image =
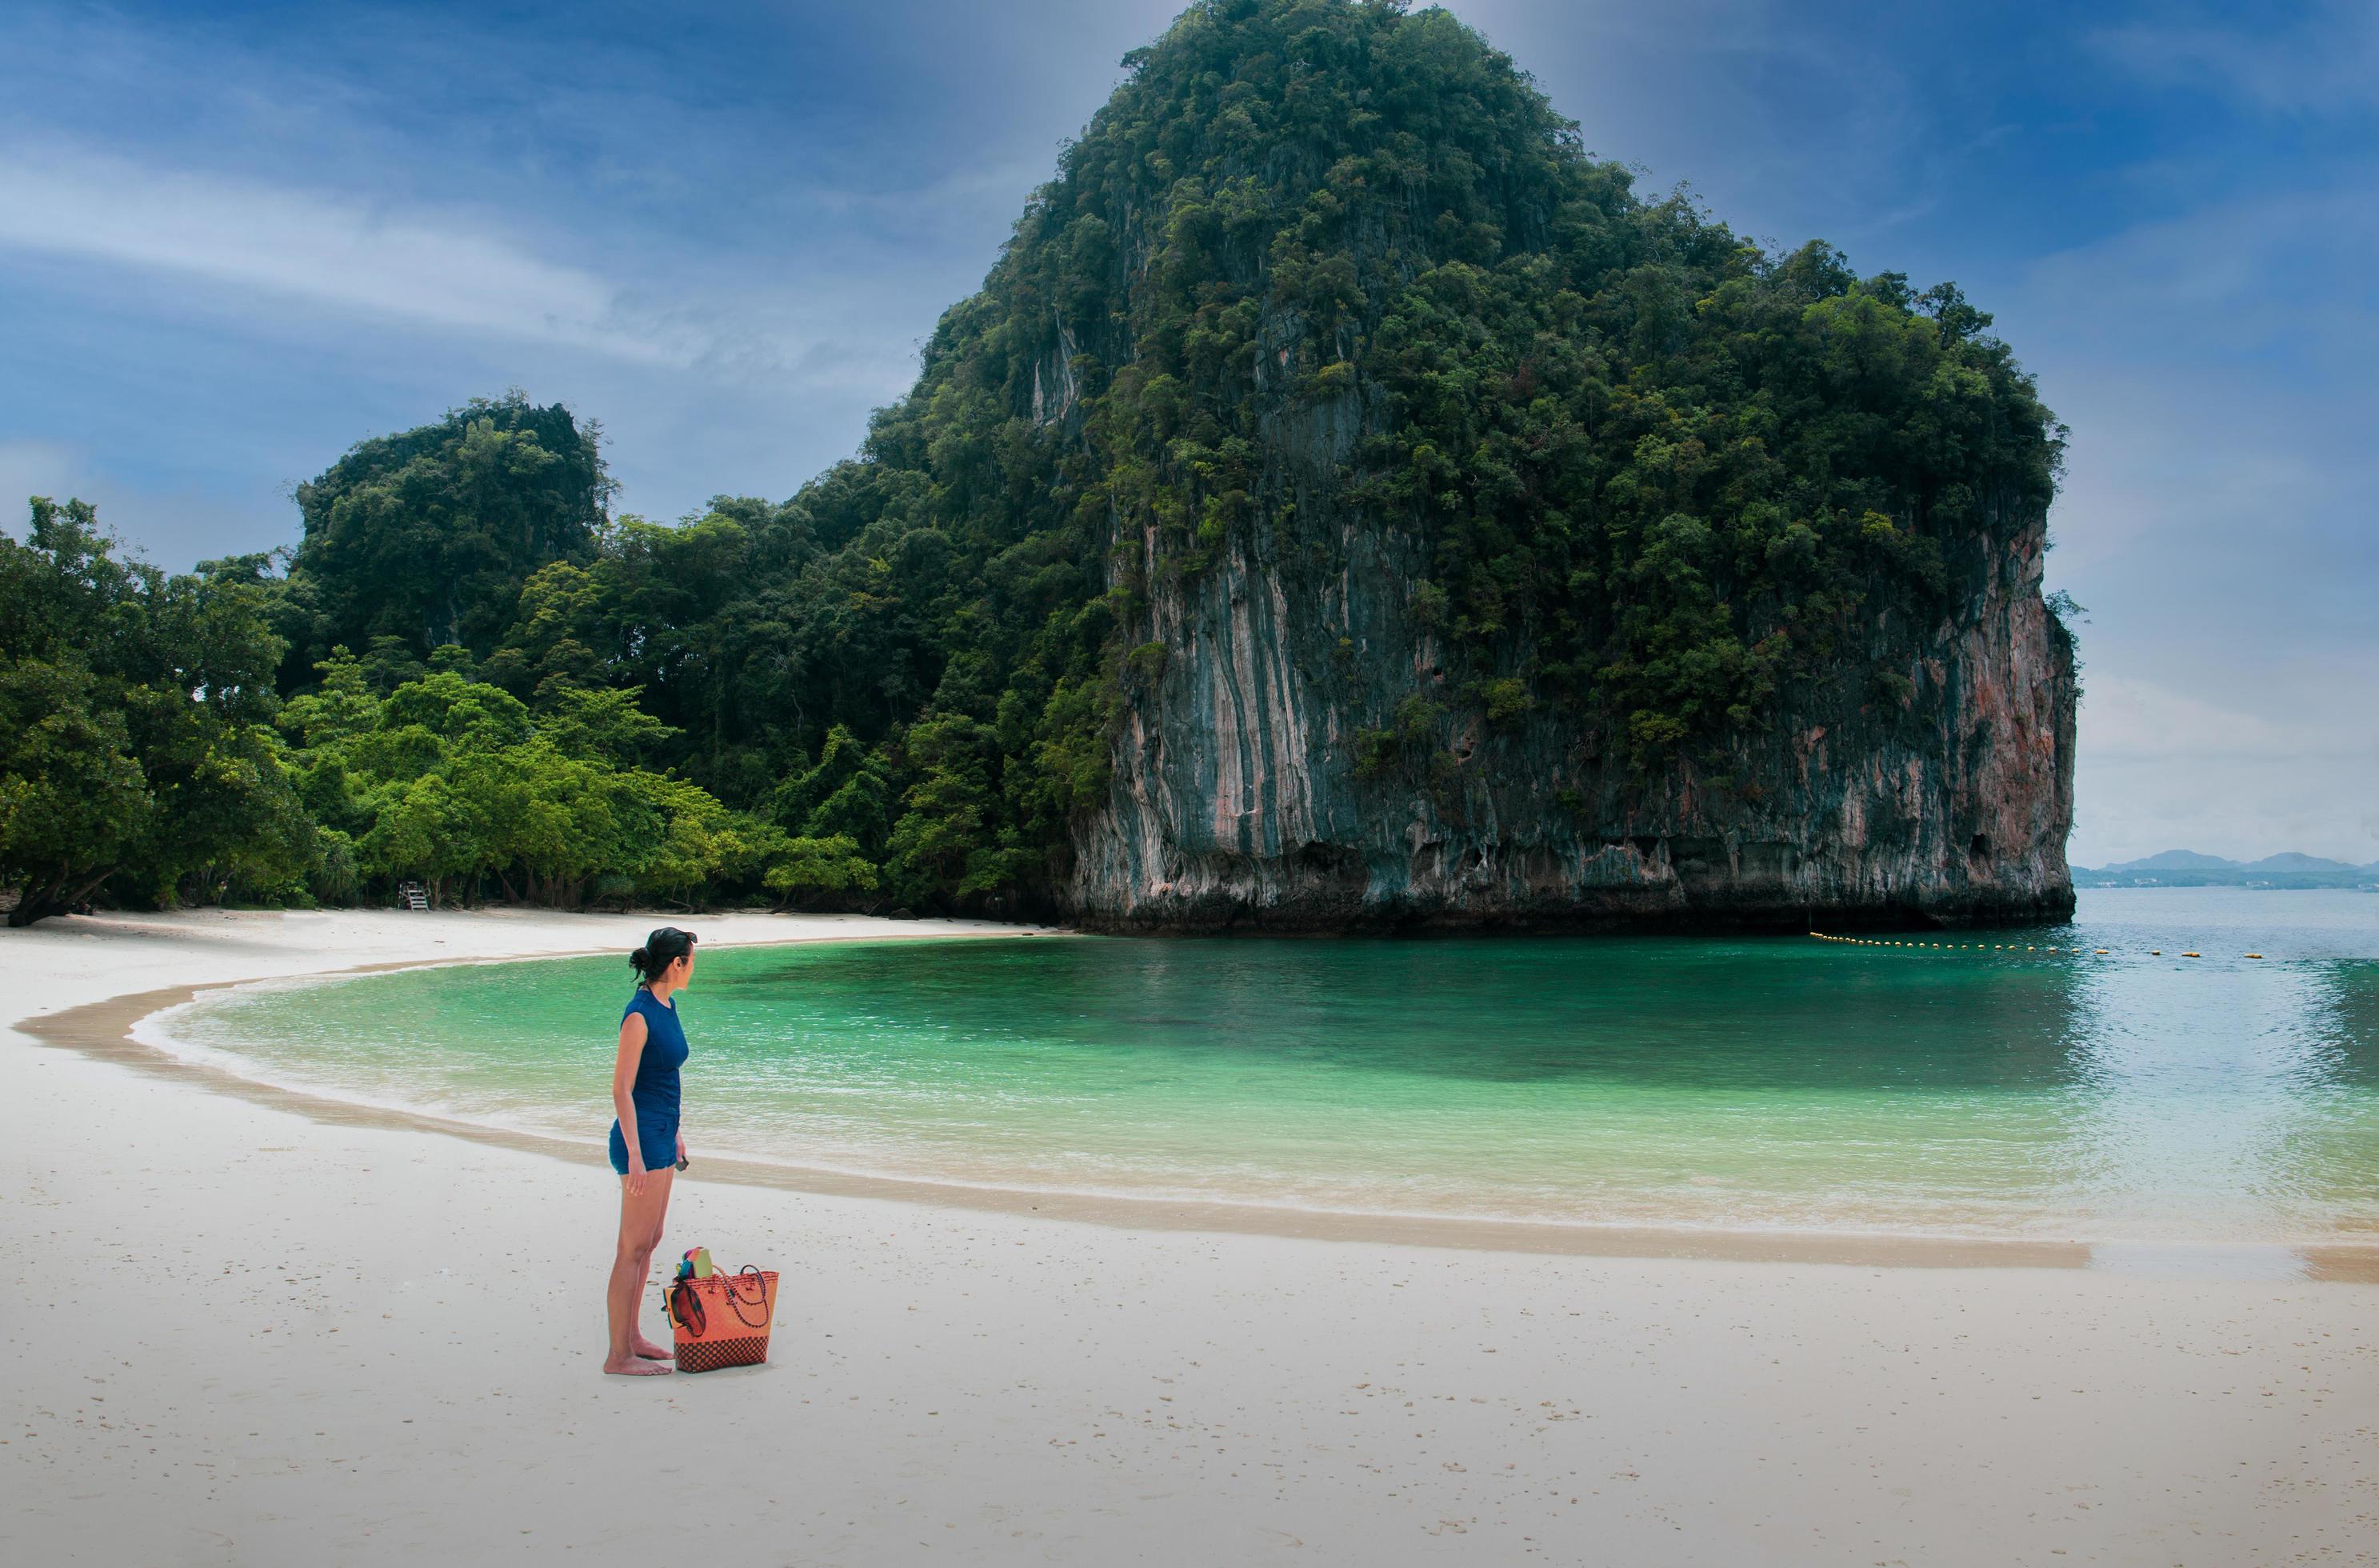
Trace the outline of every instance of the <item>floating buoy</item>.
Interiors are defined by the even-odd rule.
[[[2252,952],[2245,954],[2246,958],[2252,959],[2260,959],[2264,958],[2263,954]]]
[[[2161,949],[2151,949],[2152,956],[2161,956]]]
[[[2095,954],[2099,956],[2107,956],[2109,949],[2099,948],[2095,950]]]
[[[2201,953],[2193,951],[2185,951],[2180,956],[2189,959],[2194,959],[2202,957]]]

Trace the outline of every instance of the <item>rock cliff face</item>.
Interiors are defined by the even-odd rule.
[[[851,567],[811,618],[911,658],[838,681],[884,704],[842,720],[884,743],[887,874],[906,898],[1012,899],[1115,930],[1597,924],[1743,925],[2029,919],[2065,913],[2074,699],[2071,643],[2039,591],[2062,431],[1987,316],[1951,284],[1859,273],[1822,241],[1771,254],[1685,201],[1643,199],[1504,56],[1444,11],[1326,0],[1200,0],[1146,51],[1029,205],[982,291],[944,316],[911,397],[879,416],[865,453],[804,503]]]
[[[1122,621],[1107,775],[1073,814],[1062,899],[1084,924],[1113,929],[1568,925],[1750,926],[2032,920],[2066,914],[2076,693],[2071,639],[2040,592],[2060,430],[1983,314],[1947,283],[1918,293],[1897,272],[1861,279],[1826,245],[1770,257],[1673,204],[1639,202],[1499,54],[1441,12],[1217,0],[1188,11],[1097,119],[1020,232],[996,295],[1030,371],[1004,370],[1009,409],[1087,465],[1077,518],[1105,517],[1105,584]]]
[[[1419,539],[1347,518],[1335,527],[1336,573],[1319,578],[1262,537],[1235,544],[1207,575],[1154,603],[1155,629],[1171,652],[1152,696],[1127,716],[1107,805],[1080,832],[1070,898],[1076,918],[1093,928],[1335,930],[1420,926],[1748,927],[2028,921],[2070,914],[2074,901],[2063,849],[2071,825],[2076,687],[2071,645],[2041,597],[2045,518],[1987,532],[1950,562],[1952,613],[1921,633],[1906,700],[1876,700],[1843,682],[1786,694],[1774,724],[1734,743],[1728,788],[1710,788],[1689,763],[1640,777],[1615,735],[1584,735],[1541,716],[1498,730],[1456,710],[1442,737],[1445,765],[1428,779],[1359,778],[1354,733],[1385,722],[1380,693],[1443,681],[1439,651],[1408,610],[1424,556]]]

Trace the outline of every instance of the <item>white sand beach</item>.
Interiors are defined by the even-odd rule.
[[[1618,1256],[1407,1244],[1319,1221],[1286,1236],[1014,1202],[943,1202],[716,1179],[700,1158],[698,1076],[687,1085],[695,1168],[680,1183],[664,1254],[695,1243],[784,1273],[770,1365],[694,1377],[608,1380],[598,1373],[617,1187],[592,1140],[578,1157],[223,1086],[42,1022],[116,997],[366,965],[628,948],[651,916],[195,912],[65,919],[0,935],[7,1137],[0,1141],[1,1558],[11,1563],[924,1562],[2264,1563],[2379,1562],[2379,1284],[2229,1276],[2208,1255],[2101,1257],[2124,1267],[1955,1267]],[[694,922],[708,943],[991,932],[982,923],[741,915]]]

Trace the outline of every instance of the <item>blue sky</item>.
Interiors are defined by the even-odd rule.
[[[601,419],[627,511],[675,517],[719,491],[781,497],[855,444],[869,409],[900,393],[938,312],[978,283],[1026,194],[1177,6],[1133,2],[624,6],[63,6],[17,0],[0,27],[0,496],[81,494],[163,565],[295,541],[288,490],[364,435],[416,425],[466,397],[515,385]],[[2245,857],[2284,849],[2379,860],[2379,6],[1789,6],[1730,0],[1631,6],[1466,0],[1450,6],[1520,60],[1598,151],[1640,166],[1650,188],[1685,181],[1739,231],[1788,245],[1825,236],[1862,268],[1957,280],[1998,321],[2074,435],[2049,578],[2089,608],[2075,862],[2094,864],[2180,845]]]

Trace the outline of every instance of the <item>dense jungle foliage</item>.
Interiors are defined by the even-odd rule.
[[[1066,864],[1069,825],[1103,798],[1116,717],[1153,698],[1166,656],[1148,612],[1237,547],[1288,580],[1334,572],[1339,522],[1416,532],[1434,563],[1407,607],[1447,647],[1450,681],[1423,694],[1404,671],[1366,671],[1358,773],[1388,777],[1437,754],[1457,710],[1610,736],[1636,770],[1709,765],[1794,682],[1849,678],[1876,701],[1904,697],[1877,610],[1944,611],[1945,546],[2004,537],[2048,505],[2062,435],[1990,324],[1954,287],[1857,274],[1823,243],[1771,257],[1679,197],[1645,200],[1618,164],[1595,160],[1514,64],[1445,13],[1347,0],[1207,0],[1125,62],[1129,75],[1033,199],[981,291],[943,316],[911,394],[876,416],[861,451],[780,503],[729,497],[674,526],[613,516],[594,427],[515,393],[357,447],[298,493],[305,535],[284,572],[258,556],[170,578],[106,557],[86,514],[38,510],[33,539],[6,556],[8,595],[49,595],[112,628],[65,646],[7,608],[6,700],[59,716],[6,760],[5,873],[45,907],[88,895],[351,899],[417,876],[453,898],[807,899],[1010,911],[1045,905]]]

